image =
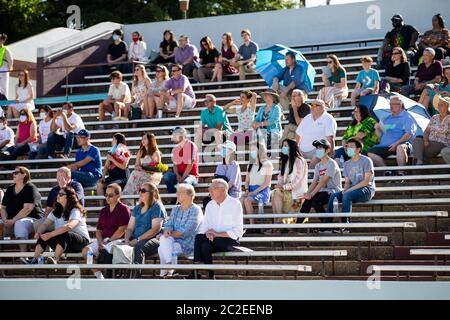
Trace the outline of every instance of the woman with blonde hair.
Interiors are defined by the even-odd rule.
[[[147,73],[144,64],[135,64],[135,70],[132,82],[132,99],[130,103],[125,103],[124,116],[125,118],[129,118],[131,120],[142,119],[142,112],[148,102],[146,98],[149,90],[152,84],[152,82]]]
[[[162,178],[162,173],[158,172],[150,171],[152,166],[161,162],[161,157],[162,155],[157,144],[155,135],[146,132],[143,136],[141,144],[136,156],[135,167],[134,171],[131,174],[122,194],[125,196],[138,194],[141,187],[144,183],[151,183],[158,185]],[[128,199],[123,200],[128,203],[132,202]]]
[[[167,107],[168,101],[167,97],[162,93],[166,90],[165,85],[169,77],[169,72],[166,66],[159,64],[161,65],[157,65],[155,72],[156,72],[155,79],[152,83],[148,92],[147,99],[147,104],[144,108],[144,114],[146,118],[151,118],[155,116],[156,110],[160,110],[167,111]]]
[[[327,56],[326,60],[328,65],[322,68],[322,79],[324,83],[324,87],[319,91],[318,98],[324,101],[330,108],[339,107],[341,104],[343,99],[347,99],[348,95],[347,77],[345,68],[341,65],[339,60],[337,56],[333,54]]]
[[[21,110],[28,109],[32,111],[36,108],[33,100],[34,98],[34,91],[33,86],[31,82],[28,70],[25,69],[19,73],[19,82],[16,88],[16,103],[9,106],[7,115],[9,119],[13,118],[18,118]]]

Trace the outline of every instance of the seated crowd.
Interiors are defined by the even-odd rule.
[[[261,229],[244,229],[244,214],[264,213],[264,206],[271,204],[272,212],[279,214],[293,212],[339,213],[336,201],[342,203],[341,212],[351,213],[353,204],[368,202],[375,196],[375,166],[386,166],[386,158],[393,157],[399,166],[406,167],[411,157],[418,166],[440,154],[446,163],[450,164],[450,67],[442,67],[441,62],[449,52],[440,42],[431,47],[429,33],[416,47],[416,28],[404,25],[400,14],[392,18],[394,29],[386,36],[379,59],[387,69],[383,78],[372,66],[371,56],[361,58],[362,67],[351,95],[353,116],[344,133],[342,143],[338,143],[336,118],[326,109],[339,107],[349,94],[346,71],[335,55],[328,55],[322,73],[324,88],[319,91],[317,99],[308,100],[308,94],[300,82],[301,72],[294,53],[289,52],[285,57],[286,67],[274,77],[272,88],[259,93],[243,90],[239,98],[221,107],[214,94],[205,94],[204,105],[192,136],[184,127],[175,127],[171,132],[172,148],[170,171],[153,133],[143,133],[136,155],[130,152],[125,134],[115,132],[104,163],[100,150],[91,140],[91,135],[69,101],[56,110],[47,105],[39,107],[39,125],[33,115],[33,89],[25,70],[17,88],[17,103],[8,107],[7,116],[0,117],[0,160],[14,160],[24,156],[30,159],[54,159],[59,149],[67,160],[75,149],[75,161],[57,170],[56,183],[48,195],[45,208],[41,205],[41,194],[32,181],[29,169],[23,166],[15,167],[12,184],[0,193],[1,229],[4,235],[18,239],[36,239],[33,259],[22,258],[23,263],[38,264],[47,249],[55,250],[48,262],[57,263],[64,253],[81,253],[89,264],[93,255],[99,265],[116,261],[144,264],[147,257],[158,255],[161,264],[176,264],[178,256],[193,258],[194,263],[213,264],[213,252],[234,251],[244,233],[259,233]],[[247,73],[254,72],[258,45],[251,41],[250,30],[242,30],[243,44],[237,49],[230,32],[223,34],[220,52],[208,37],[201,38],[201,52],[183,35],[176,41],[173,32],[165,30],[158,57],[153,61],[157,77],[151,81],[146,70],[145,43],[138,32],[134,32],[129,52],[120,30],[115,30],[106,61],[111,82],[107,98],[99,104],[100,131],[104,129],[105,113],[109,112],[115,121],[158,117],[172,108],[176,118],[182,117],[182,110],[195,108],[197,101],[189,76],[198,81],[222,81],[225,74],[238,73],[242,81]],[[389,114],[380,120],[357,98],[389,91],[421,94],[420,100],[433,114],[427,128],[422,132],[398,95],[391,96]],[[96,189],[97,195],[105,196],[105,204],[100,212],[94,234],[89,235],[84,195],[85,189]],[[194,203],[203,161],[217,164],[213,178],[207,178],[209,195],[203,199],[203,208]],[[408,61],[420,55],[420,62],[413,86],[409,85],[410,69]],[[121,73],[127,71],[125,61],[135,61],[131,91]],[[446,30],[439,14],[433,18],[433,34]],[[163,181],[171,198],[163,203],[158,186]],[[290,219],[276,218],[275,223],[306,223],[307,219]],[[112,272],[92,269],[97,278],[112,277]],[[227,113],[237,113],[237,127],[234,131]],[[8,126],[8,119],[19,118],[16,132]],[[244,179],[239,162],[249,155]],[[175,274],[174,267],[160,272],[160,277],[169,277]],[[401,47],[396,39],[400,35],[407,38],[409,46]],[[324,232],[348,233],[348,229],[325,229]],[[405,174],[403,169],[388,172],[384,175]],[[313,170],[312,182],[308,184],[308,169]],[[169,216],[165,206],[172,201],[173,205]],[[27,252],[28,246],[21,243],[20,252]],[[256,102],[259,97],[264,102],[258,109]],[[330,223],[333,218],[322,218],[321,222]],[[342,217],[342,223],[350,223],[349,217]],[[207,278],[215,279],[214,272],[210,271]],[[281,233],[272,228],[266,234]],[[273,174],[277,174],[276,184],[272,184]],[[134,159],[134,170],[130,169],[130,161]],[[132,276],[142,277],[138,269]],[[256,219],[249,219],[250,224],[257,223]]]

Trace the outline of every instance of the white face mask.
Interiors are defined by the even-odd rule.
[[[41,112],[40,115],[40,119],[45,119],[47,114],[45,112]]]
[[[27,119],[28,118],[24,115],[21,115],[19,118],[20,122],[25,122]]]
[[[68,114],[68,110],[67,109],[63,109],[62,112],[67,115]]]

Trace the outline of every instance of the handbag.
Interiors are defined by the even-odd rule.
[[[113,245],[112,250],[113,258],[112,263],[115,264],[131,264],[133,263],[134,255],[134,248],[128,245],[123,244],[121,245]]]

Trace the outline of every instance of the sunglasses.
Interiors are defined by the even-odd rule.
[[[21,172],[19,171],[13,171],[12,174],[15,175],[21,174]]]
[[[67,194],[63,192],[59,192],[57,195],[60,197],[62,197],[66,195]]]
[[[334,62],[332,61],[327,61],[327,64],[332,64]]]
[[[157,69],[156,72],[163,72],[163,70],[159,69]]]
[[[117,194],[111,193],[106,193],[105,196],[105,198],[112,198]]]
[[[177,72],[181,70],[182,69],[172,69],[172,72]]]
[[[214,102],[214,101],[210,99],[206,99],[203,101],[209,103],[210,102]]]
[[[398,55],[402,53],[399,52],[393,52],[393,55]]]
[[[149,193],[152,191],[148,190],[147,190],[143,188],[142,188],[138,191],[141,193]]]

